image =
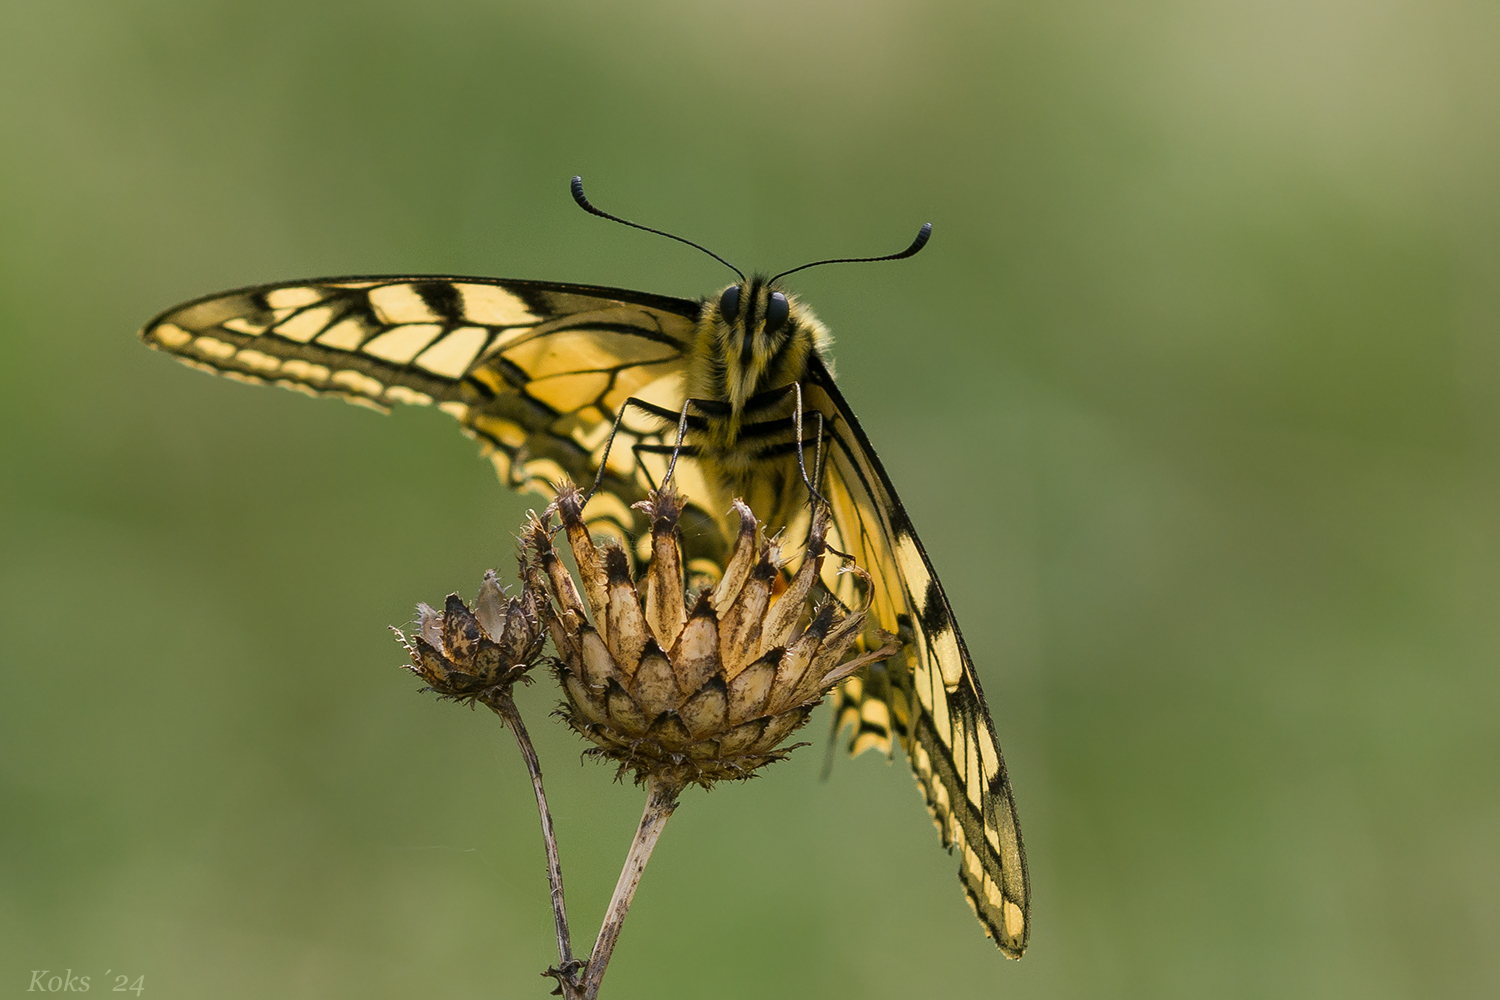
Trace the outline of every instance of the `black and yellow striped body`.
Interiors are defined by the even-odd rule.
[[[732,319],[723,311],[724,292],[703,302],[688,357],[687,392],[698,403],[688,408],[695,419],[689,440],[712,495],[712,509],[727,510],[730,500],[742,497],[772,530],[787,527],[805,507],[807,494],[796,462],[794,416],[797,399],[786,387],[805,381],[809,364],[831,341],[825,327],[794,298],[755,276],[744,284],[736,298],[743,304]],[[767,320],[769,300],[774,292],[788,305],[784,319],[773,327]]]

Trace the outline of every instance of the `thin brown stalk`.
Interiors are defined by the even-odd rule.
[[[679,782],[654,774],[647,778],[647,803],[588,963],[583,984],[583,1000],[595,1000],[608,964],[645,867],[667,821],[676,807],[681,786]]]
[[[565,906],[563,884],[557,842],[543,783],[539,760],[513,698],[507,693],[485,701],[514,733],[531,779],[541,824],[546,854],[548,877],[560,960],[557,978],[562,994],[570,1000],[582,996],[574,975],[579,964],[573,956]]]

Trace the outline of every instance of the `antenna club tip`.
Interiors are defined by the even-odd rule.
[[[576,175],[572,178],[570,186],[572,195],[576,203],[590,213],[598,214],[586,197],[584,193],[581,175]]]

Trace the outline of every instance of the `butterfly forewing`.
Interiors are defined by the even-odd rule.
[[[187,363],[242,380],[273,384],[386,410],[393,403],[438,405],[485,445],[501,479],[514,488],[549,494],[563,476],[586,483],[593,480],[611,421],[625,399],[632,395],[680,400],[683,358],[700,306],[695,302],[622,290],[540,282],[450,277],[362,277],[324,279],[248,288],[198,300],[164,313],[145,327],[142,339]],[[588,513],[599,527],[633,534],[635,515],[629,508],[649,485],[629,444],[642,440],[662,444],[656,427],[622,435],[624,446],[612,449],[604,489]]]

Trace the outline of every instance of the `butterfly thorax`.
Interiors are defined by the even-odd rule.
[[[823,353],[831,339],[826,327],[792,295],[757,276],[704,301],[689,356],[687,388],[690,397],[723,406],[701,406],[694,412],[703,419],[691,440],[707,478],[729,497],[742,497],[756,510],[768,513],[767,523],[778,523],[777,514],[787,514],[800,498],[796,494],[795,456],[786,446],[794,437],[791,421],[796,405],[795,392],[777,392],[805,378],[813,355]]]

